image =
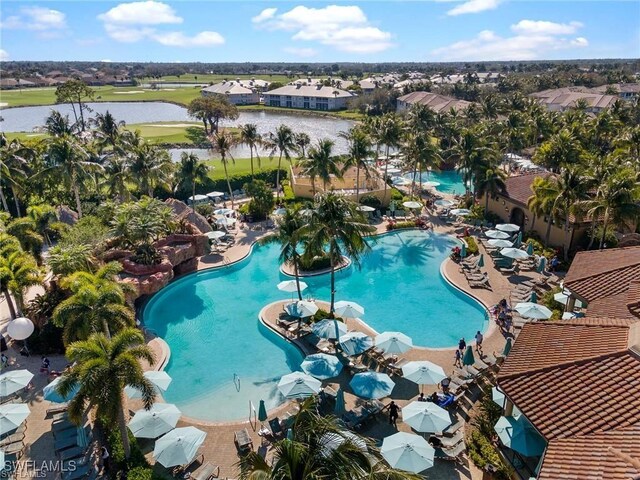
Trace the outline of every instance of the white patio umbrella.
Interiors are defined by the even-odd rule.
[[[180,410],[173,404],[156,403],[149,410],[141,409],[135,412],[134,416],[127,425],[135,437],[140,438],[156,438],[174,429],[181,415]]]
[[[383,350],[387,354],[401,354],[413,348],[412,339],[403,333],[397,332],[384,332],[384,333],[377,335],[375,339],[375,346]]]
[[[346,431],[334,432],[329,432],[325,434],[320,438],[321,448],[320,453],[325,457],[329,457],[334,450],[347,441],[351,442],[355,447],[364,452],[368,451],[367,445],[364,439],[356,434],[345,430]]]
[[[433,385],[437,384],[447,376],[443,368],[436,364],[428,361],[411,361],[402,367],[403,377],[419,385]]]
[[[450,207],[454,205],[454,203],[448,200],[444,199],[439,199],[434,202],[434,205],[441,207],[446,207],[446,208]]]
[[[390,167],[388,168],[387,168],[386,172],[391,175],[392,174],[397,174],[401,173],[401,169],[394,167]],[[384,172],[384,167],[383,170]]]
[[[151,382],[158,393],[162,393],[167,390],[172,380],[170,376],[164,371],[147,371],[142,375]],[[138,398],[142,398],[142,392],[136,388],[131,386],[126,386],[124,390],[128,397],[132,399]]]
[[[412,181],[407,179],[403,177],[399,177],[395,179],[392,182],[394,186],[404,186],[411,185],[412,183]]]
[[[299,318],[304,318],[309,317],[315,314],[319,309],[315,303],[311,301],[297,301],[297,302],[290,304],[286,306],[287,312],[292,316]]]
[[[215,198],[223,197],[225,194],[222,192],[217,191],[213,191],[206,194],[207,198],[208,197],[216,199]]]
[[[206,433],[194,427],[193,426],[174,429],[156,441],[153,455],[157,462],[166,467],[178,466],[190,463],[196,455],[199,448],[205,440]]]
[[[0,432],[5,433],[9,432],[19,427],[30,414],[29,408],[27,404],[20,404],[8,403],[0,406]]]
[[[536,303],[528,302],[517,303],[514,308],[520,315],[527,318],[536,319],[549,319],[552,315],[552,311],[543,305],[541,305]]]
[[[404,432],[399,432],[384,439],[381,449],[381,454],[391,467],[415,473],[421,472],[433,466],[435,450],[428,443],[425,439],[417,435]]]
[[[282,376],[278,384],[278,389],[287,399],[302,399],[307,398],[319,392],[322,385],[320,381],[309,375],[302,372],[294,372],[284,376]]]
[[[10,337],[16,340],[25,340],[33,334],[34,330],[34,326],[33,322],[29,319],[25,317],[18,317],[8,323],[7,328],[7,332]]]
[[[219,230],[213,230],[215,231],[206,232],[205,235],[211,240],[217,240],[227,235],[227,233]]]
[[[410,209],[416,209],[421,208],[423,207],[422,203],[415,201],[407,201],[402,203],[403,206]]]
[[[345,323],[341,321],[334,319],[325,319],[312,324],[312,330],[315,335],[322,338],[331,339],[338,339],[347,332],[347,327]]]
[[[508,223],[506,224],[496,224],[495,229],[506,232],[517,232],[520,230],[520,226],[513,224]]]
[[[569,297],[570,297],[570,293],[566,292],[567,291],[564,291],[554,294],[554,300],[561,304],[566,305]],[[584,305],[578,300],[575,301],[575,306],[579,308],[580,308]]]
[[[1,375],[0,376],[0,397],[6,396],[10,395],[27,386],[31,381],[34,375],[27,370],[15,370],[13,371],[9,371]]]
[[[518,248],[509,247],[504,249],[500,250],[500,255],[510,258],[515,259],[524,259],[530,256],[526,251]]]
[[[355,331],[356,332],[349,332],[339,338],[339,343],[341,348],[346,355],[351,356],[358,355],[370,349],[374,344],[373,339],[364,333]]]
[[[297,292],[297,284],[295,280],[289,280],[278,283],[277,288],[281,291],[287,292],[288,293]],[[305,282],[300,281],[299,284],[301,291],[305,290],[308,286]]]
[[[231,226],[235,225],[236,221],[236,219],[232,218],[222,217],[217,219],[216,220],[216,224],[219,226]]]
[[[485,232],[485,236],[489,238],[496,239],[508,239],[512,236],[508,234],[508,233],[497,230],[488,230]]]
[[[491,239],[487,241],[488,244],[494,247],[501,248],[508,248],[513,247],[513,243],[507,240],[503,239]]]
[[[402,416],[403,422],[408,424],[415,430],[419,432],[440,432],[451,424],[451,419],[448,411],[442,408],[436,404],[431,402],[414,401],[402,409]]]
[[[364,308],[358,304],[354,302],[344,301],[339,301],[335,303],[334,309],[336,314],[342,317],[351,318],[357,318],[365,314]]]
[[[471,214],[471,212],[469,209],[459,208],[458,209],[454,209],[450,210],[450,214],[456,216],[467,216]]]
[[[371,212],[375,211],[375,208],[372,207],[367,205],[360,205],[356,208],[358,211],[365,212]]]
[[[234,210],[226,208],[221,208],[213,211],[214,214],[217,215],[225,215],[225,216],[234,212]]]

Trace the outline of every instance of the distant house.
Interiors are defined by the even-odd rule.
[[[347,89],[355,83],[349,80],[343,80],[339,78],[335,78],[329,77],[325,79],[319,78],[314,78],[308,77],[295,80],[288,83],[288,85],[315,86],[319,85],[323,85],[326,83],[330,83],[330,86],[340,89]]]
[[[367,94],[372,93],[375,89],[388,86],[392,86],[399,81],[400,77],[399,75],[391,74],[386,75],[380,75],[368,77],[363,79],[358,82],[363,94]]]
[[[229,102],[235,105],[243,105],[258,104],[260,100],[260,96],[256,88],[248,88],[239,84],[235,81],[225,81],[223,82],[206,87],[201,90],[201,95],[205,97],[210,96],[223,96],[227,98]]]
[[[612,89],[616,91],[619,97],[625,100],[631,100],[639,96],[640,96],[640,83],[625,83],[621,84],[617,84],[605,85],[598,87],[594,88],[593,91],[604,94],[609,90]]]
[[[397,99],[397,111],[400,113],[410,109],[413,105],[418,104],[425,105],[435,112],[447,112],[452,109],[456,111],[461,111],[467,108],[472,103],[470,102],[456,99],[451,97],[429,92],[417,91],[402,96]]]
[[[270,106],[324,111],[346,109],[348,100],[354,97],[352,93],[348,91],[331,87],[326,87],[322,85],[309,86],[297,84],[298,85],[287,85],[264,93],[264,104]]]
[[[575,107],[582,101],[587,103],[587,111],[593,113],[598,113],[603,110],[609,108],[618,100],[617,96],[603,94],[580,87],[564,87],[566,88],[551,89],[531,94],[530,96],[536,99],[545,106],[550,111],[563,111]]]
[[[2,78],[0,81],[0,88],[5,89],[11,89],[28,88],[38,86],[33,82],[28,80],[22,79],[17,80],[13,78]]]

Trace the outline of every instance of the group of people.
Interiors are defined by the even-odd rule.
[[[512,320],[511,309],[506,299],[503,298],[493,309],[493,313],[496,323],[500,328],[502,332],[506,335],[511,331],[512,325]]]

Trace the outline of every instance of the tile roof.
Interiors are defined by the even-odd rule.
[[[619,97],[611,95],[607,95],[582,87],[566,87],[564,88],[547,90],[531,94],[530,96],[537,99],[543,103],[549,105],[556,105],[564,109],[575,106],[578,101],[582,100],[586,102],[589,107],[601,109],[610,107]]]
[[[264,93],[265,96],[281,95],[294,96],[323,97],[321,98],[336,98],[351,97],[354,95],[350,92],[345,90],[332,87],[320,86],[321,85],[313,86],[299,84],[297,85],[287,85]],[[333,92],[337,92],[335,96]]]
[[[508,177],[505,181],[505,191],[504,196],[526,207],[529,198],[533,195],[532,185],[535,178],[541,177],[546,178],[552,174],[548,173],[531,173],[527,174],[512,176]]]
[[[632,427],[587,435],[555,440],[550,442],[545,453],[540,473],[538,480],[579,479],[631,480],[640,478],[640,423]]]
[[[437,112],[444,111],[448,111],[452,108],[455,110],[464,110],[472,103],[467,101],[461,100],[446,96],[429,92],[417,91],[402,96],[397,99],[399,102],[403,102],[409,104],[422,104]]]

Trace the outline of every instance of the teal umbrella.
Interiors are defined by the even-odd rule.
[[[302,372],[293,372],[293,373],[285,375],[281,378],[278,384],[278,389],[287,399],[302,399],[307,398],[319,392],[321,388],[321,382],[318,380]]]
[[[30,413],[28,405],[21,403],[7,403],[0,406],[0,432],[3,434],[16,429],[23,423]]]
[[[266,408],[264,400],[260,400],[259,408],[258,413],[258,419],[261,423],[262,422],[266,421],[268,417]]]
[[[521,414],[518,418],[501,416],[493,428],[504,445],[525,456],[537,456],[542,455],[546,447],[546,443],[542,437],[525,417]]]
[[[192,426],[175,429],[166,434],[156,441],[153,453],[153,456],[157,462],[166,467],[178,466],[187,464],[192,461],[196,455],[199,448],[205,440],[206,433]]]
[[[546,257],[541,257],[538,265],[536,271],[539,273],[543,273],[545,269],[546,263]]]
[[[357,396],[368,399],[377,399],[389,396],[394,388],[395,384],[387,374],[370,371],[367,372],[359,373],[354,376],[350,382],[350,386],[352,390]]]
[[[181,416],[180,410],[174,404],[156,403],[149,410],[143,409],[136,411],[134,416],[129,422],[128,427],[136,438],[156,438],[174,429]]]
[[[345,354],[349,356],[358,355],[368,350],[374,346],[374,340],[370,337],[362,332],[356,332],[349,332],[343,335],[339,339],[339,344]]]
[[[302,370],[309,375],[322,380],[338,376],[343,369],[343,365],[336,356],[322,353],[309,355],[303,360],[301,366]]]
[[[402,414],[403,422],[409,425],[415,430],[419,432],[440,432],[452,424],[449,412],[436,404],[431,402],[415,401],[402,408]]]
[[[475,362],[475,360],[472,347],[468,345],[462,359],[463,365],[473,365]]]
[[[334,412],[336,416],[340,417],[346,413],[345,403],[344,392],[340,387],[337,392],[336,397],[335,403]]]
[[[293,430],[292,428],[288,428],[286,436],[288,440],[292,440],[294,439]]]
[[[466,244],[463,243],[461,247],[460,254],[461,258],[462,258],[466,257],[467,253],[467,249]]]
[[[506,357],[509,353],[512,347],[512,340],[509,336],[509,338],[507,338],[502,354]]]
[[[477,267],[480,268],[484,267],[484,256],[482,253],[479,258],[477,263]]]
[[[341,321],[334,319],[325,319],[320,321],[313,324],[312,329],[313,333],[317,336],[322,338],[331,339],[338,339],[342,335],[347,334],[347,327],[345,323]]]
[[[417,435],[404,432],[400,432],[385,438],[380,451],[383,457],[391,467],[415,473],[419,473],[433,466],[435,451],[423,437]]]
[[[377,335],[375,339],[375,346],[384,351],[385,354],[400,354],[407,351],[413,347],[412,340],[410,337],[399,332],[384,332],[384,333]]]
[[[56,403],[64,403],[68,402],[76,395],[80,387],[77,383],[66,396],[62,396],[57,389],[59,384],[61,380],[61,377],[57,377],[50,383],[44,387],[43,392],[44,399]]]
[[[528,243],[526,251],[529,255],[533,255],[534,251],[533,243]]]
[[[519,232],[514,243],[514,247],[518,248],[521,246],[522,240],[522,232]]]
[[[502,407],[504,407],[505,401],[505,397],[504,393],[499,390],[498,387],[493,387],[492,390],[492,398],[493,402]]]
[[[537,295],[535,291],[534,290],[531,294],[530,301],[532,303],[537,303],[538,297],[537,299]]]
[[[31,381],[34,375],[27,370],[12,370],[0,375],[0,397],[6,396],[10,395],[27,386]]]

